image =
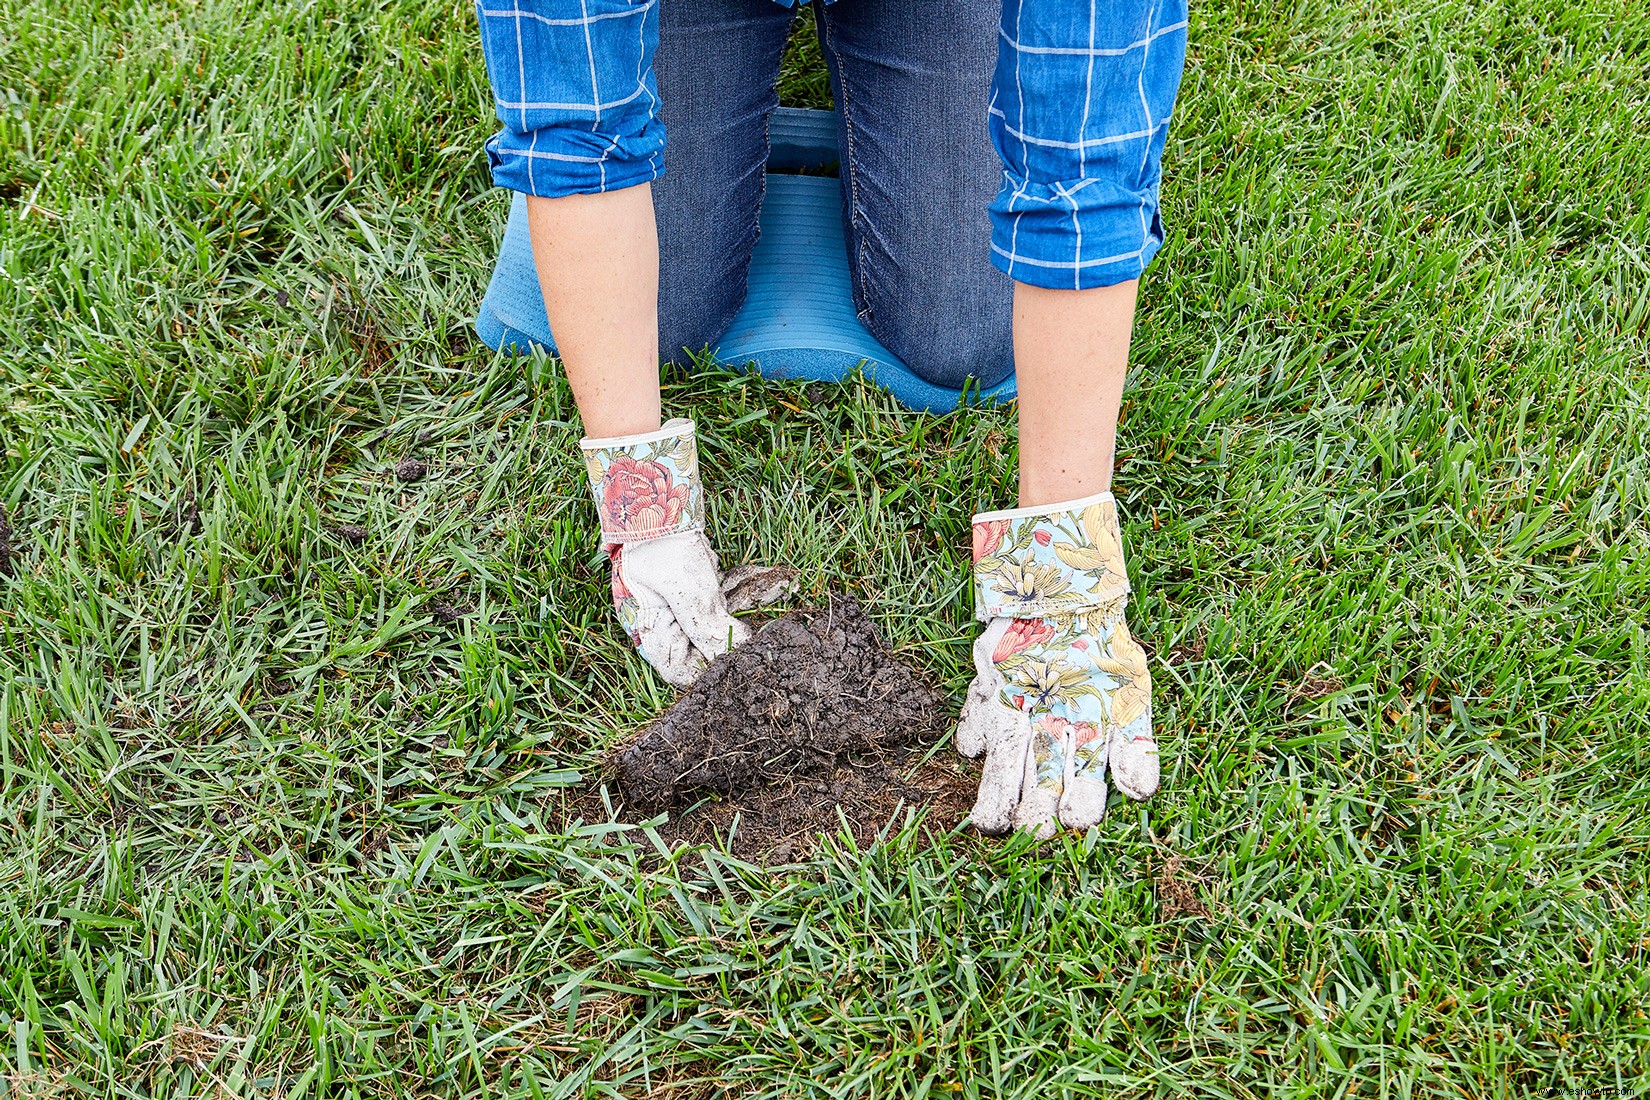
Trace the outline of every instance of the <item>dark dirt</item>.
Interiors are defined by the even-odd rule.
[[[870,843],[902,807],[928,806],[926,831],[943,834],[959,823],[973,803],[978,771],[946,750],[924,758],[954,717],[954,705],[891,656],[858,602],[844,596],[823,609],[794,612],[767,624],[747,643],[713,663],[671,709],[612,756],[609,777],[623,803],[615,808],[622,819],[646,819],[662,809],[675,810],[662,834],[667,841],[721,845],[740,857],[782,862],[808,854],[822,833],[838,833],[845,824],[859,843]],[[591,788],[570,809],[586,819],[608,817],[598,789]]]
[[[665,844],[706,845],[763,865],[806,859],[821,845],[823,836],[837,836],[846,828],[859,847],[869,847],[886,828],[890,835],[904,826],[907,809],[925,808],[917,840],[923,848],[958,827],[972,807],[979,782],[978,765],[960,758],[947,746],[925,762],[920,751],[897,752],[854,759],[814,778],[784,777],[741,797],[706,801],[696,806],[674,811],[658,831]],[[585,820],[608,819],[598,791],[587,792],[579,805]],[[640,821],[654,815],[619,805],[619,820]]]
[[[173,534],[177,537],[199,533],[202,526],[199,507],[193,490],[188,490],[179,505],[173,527]]]
[[[0,505],[0,576],[13,576],[13,567],[12,563],[13,551],[11,540],[11,528],[8,515],[4,507]]]
[[[817,776],[854,755],[898,749],[935,728],[946,709],[944,699],[891,657],[856,600],[843,599],[824,609],[791,613],[766,625],[747,643],[714,662],[672,708],[617,754],[617,777],[626,801],[643,808],[665,808],[704,792],[727,796],[741,795],[782,776]]]
[[[368,531],[364,526],[351,524],[344,524],[333,527],[334,534],[349,545],[359,545],[367,539]]]
[[[435,620],[450,625],[459,622],[474,611],[469,604],[453,605],[439,600],[428,605],[428,609]]]
[[[412,458],[405,458],[398,462],[395,468],[396,477],[403,482],[415,482],[424,478],[428,472],[428,465],[422,461]]]

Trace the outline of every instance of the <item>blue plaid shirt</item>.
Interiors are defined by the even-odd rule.
[[[1186,53],[1187,0],[1003,0],[998,59],[987,114],[991,136],[1004,165],[1003,184],[991,206],[993,263],[1019,281],[1045,287],[1083,289],[1139,276],[1164,241],[1159,206],[1160,162]],[[508,0],[477,0],[481,35],[501,130],[486,144],[495,183],[541,197],[600,192],[648,182],[663,172],[664,131],[651,61],[658,34],[658,0]]]

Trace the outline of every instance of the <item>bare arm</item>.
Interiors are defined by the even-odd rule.
[[[589,437],[627,436],[661,427],[658,338],[658,244],[650,184],[615,191],[550,198],[527,198],[533,254],[550,325]]]
[[[1113,285],[1084,290],[1052,290],[1015,282],[1014,337],[1020,429],[1020,506],[1027,507],[1086,497],[1111,489],[1117,423],[1131,338],[1138,280],[1133,279]]]

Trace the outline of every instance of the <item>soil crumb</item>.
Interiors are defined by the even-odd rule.
[[[178,508],[173,527],[173,534],[178,537],[189,535],[198,534],[202,527],[199,507],[193,489],[187,491]]]
[[[716,845],[742,857],[780,863],[808,855],[822,834],[848,830],[860,844],[870,843],[904,807],[928,806],[924,829],[931,835],[954,829],[971,807],[978,780],[977,768],[944,751],[926,757],[954,716],[954,706],[891,655],[857,601],[839,596],[824,608],[794,612],[768,623],[746,644],[716,660],[672,708],[612,756],[610,771],[624,805],[615,808],[620,818],[643,819],[662,809],[674,811],[661,834],[666,841]],[[571,808],[587,820],[608,817],[598,790],[590,790]]]
[[[428,604],[428,609],[435,620],[448,625],[459,622],[466,616],[473,612],[473,608],[469,604],[455,605],[440,601]]]
[[[428,465],[422,461],[408,457],[398,462],[395,468],[395,473],[398,479],[404,482],[415,482],[424,478],[428,471]]]

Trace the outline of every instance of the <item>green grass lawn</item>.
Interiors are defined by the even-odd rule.
[[[612,625],[570,395],[553,361],[496,358],[469,330],[507,210],[480,153],[490,122],[471,6],[451,0],[0,0],[0,490],[13,552],[0,584],[0,1097],[1639,1096],[1650,1090],[1650,459],[1650,31],[1638,0],[1199,2],[1164,190],[1169,243],[1147,277],[1118,461],[1138,633],[1152,644],[1163,793],[1044,846],[957,835],[925,850],[901,822],[869,849],[838,840],[799,866],[764,871],[707,851],[659,852],[652,830],[563,824],[560,793],[671,697]],[[723,561],[784,561],[860,596],[902,653],[961,701],[971,634],[966,552],[970,511],[1012,501],[1016,440],[1012,410],[918,417],[871,388],[770,385],[732,373],[670,373],[666,408],[698,417]],[[422,482],[393,476],[407,456],[430,464]],[[822,94],[804,69],[787,94]]]

